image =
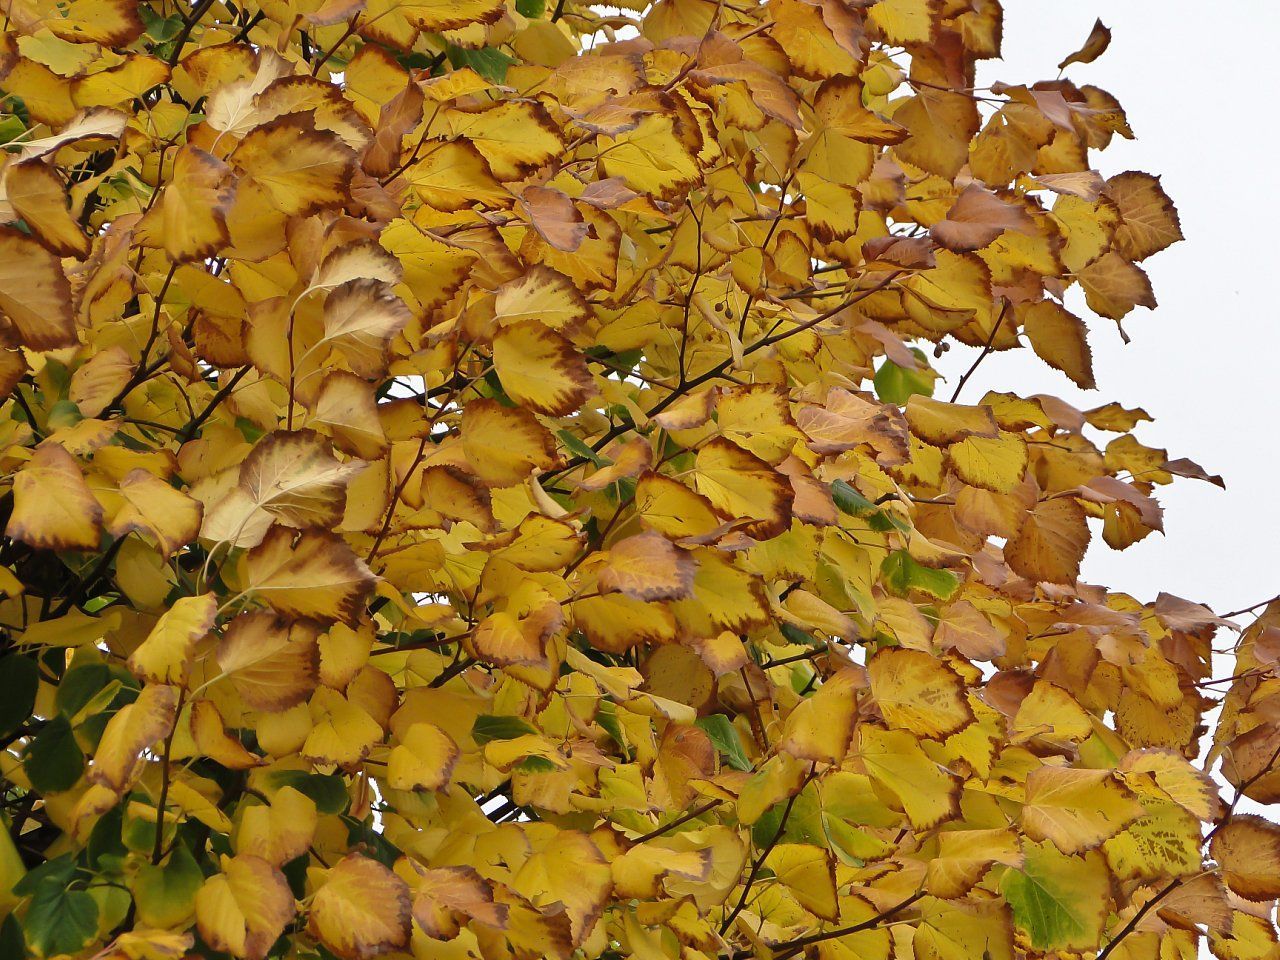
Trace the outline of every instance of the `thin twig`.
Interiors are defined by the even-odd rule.
[[[1154,896],[1140,907],[1133,916],[1117,934],[1097,955],[1096,960],[1104,960],[1137,926],[1146,914],[1182,883],[1184,878],[1178,876],[1172,880]]]
[[[673,829],[708,812],[722,803],[723,799],[713,799],[689,811],[680,817],[649,832],[637,838],[633,843],[641,844],[660,836]]]
[[[955,403],[965,385],[981,363],[992,350],[993,343],[1000,329],[1010,302],[1006,299],[1003,303],[996,322],[980,354],[966,373],[961,377],[951,398],[950,402]]]

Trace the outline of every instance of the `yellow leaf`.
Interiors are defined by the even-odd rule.
[[[305,701],[316,687],[318,670],[317,625],[307,620],[291,621],[268,612],[252,612],[239,615],[229,623],[216,652],[218,664],[245,703],[253,709],[275,712],[286,710]]]
[[[582,356],[569,341],[537,321],[530,320],[505,326],[495,335],[493,343],[493,359],[495,368],[506,392],[514,400],[538,412],[552,416],[565,416],[577,410],[595,390],[593,381]]]
[[[1112,177],[1106,182],[1105,193],[1117,206],[1120,216],[1120,223],[1116,230],[1115,239],[1120,254],[1130,261],[1142,261],[1183,238],[1179,218],[1173,203],[1160,185],[1160,178],[1143,172],[1128,171]]]
[[[45,443],[40,446],[32,457],[15,476],[13,487],[13,510],[6,527],[6,535],[38,549],[87,550],[98,547],[103,514],[102,507],[90,492],[79,464],[63,447],[55,443]]]
[[[1023,519],[1021,529],[1005,548],[1005,556],[1012,570],[1029,580],[1071,584],[1076,578],[1090,537],[1083,510],[1075,499],[1057,498],[1039,502]]]
[[[347,770],[352,769],[364,759],[383,735],[382,727],[360,706],[338,692],[326,687],[318,687],[309,702],[312,727],[300,749],[302,756],[316,764],[331,764]]]
[[[534,469],[548,469],[557,463],[555,444],[550,434],[530,411],[520,408],[508,408],[490,400],[477,400],[465,405],[462,423],[462,448],[475,473],[488,484],[496,487],[509,486],[525,480]]]
[[[129,657],[128,666],[136,675],[147,682],[186,685],[196,643],[209,632],[213,625],[217,611],[217,597],[211,593],[198,596],[180,598],[164,613],[143,642]]]
[[[0,312],[12,322],[23,345],[33,350],[48,350],[75,345],[77,341],[76,325],[72,310],[70,287],[59,259],[34,239],[8,227],[0,227]]]
[[[834,674],[819,686],[814,693],[800,702],[788,716],[778,748],[797,758],[839,765],[849,749],[858,707],[857,691],[862,683],[855,670],[843,670]]]
[[[143,468],[137,468],[129,472],[119,483],[121,502],[107,524],[108,531],[115,537],[123,537],[131,532],[140,532],[154,538],[163,555],[168,557],[196,539],[200,528],[202,512],[201,504]]]
[[[1027,778],[1026,798],[1021,815],[1021,823],[1028,836],[1034,840],[1051,840],[1063,853],[1072,854],[1097,847],[1143,813],[1142,805],[1111,771],[1044,766],[1033,770]]]
[[[244,804],[240,809],[232,839],[233,847],[237,854],[257,857],[278,868],[306,853],[312,842],[318,821],[315,803],[308,796],[289,786],[283,786],[274,792],[267,804]]]
[[[839,908],[836,887],[835,865],[826,849],[808,844],[782,843],[775,846],[766,857],[765,863],[773,871],[779,882],[786,886],[801,906],[820,918],[831,921],[839,920]]]
[[[917,394],[910,397],[904,411],[908,425],[913,433],[922,440],[936,446],[946,446],[973,437],[993,439],[999,435],[993,411],[988,407],[945,403]]]
[[[378,954],[408,946],[411,896],[407,883],[378,862],[352,853],[340,860],[327,874],[311,905],[308,931],[330,951],[344,960],[365,960]]]
[[[146,761],[144,751],[172,731],[176,718],[179,692],[177,687],[159,684],[147,684],[135,701],[120,708],[109,720],[98,744],[88,775],[89,782],[109,787],[119,795],[128,789]]]
[[[223,871],[207,879],[196,895],[196,918],[201,938],[215,950],[225,951],[245,960],[263,960],[294,914],[294,900],[284,876],[268,862],[254,856],[238,856],[224,861]]]
[[[872,693],[887,723],[891,726],[911,731],[921,738],[942,739],[956,733],[973,721],[973,713],[965,696],[965,682],[953,667],[924,651],[889,647],[871,658],[868,669]]]
[[[1024,330],[1036,354],[1049,365],[1063,372],[1081,389],[1093,389],[1095,384],[1092,366],[1092,354],[1086,338],[1085,324],[1054,301],[1044,300],[1030,306],[1023,315]]]
[[[415,723],[405,732],[400,743],[391,750],[387,767],[387,783],[393,790],[440,790],[448,785],[451,773],[460,755],[457,746],[448,733],[431,723]]]
[[[334,533],[309,530],[297,535],[283,527],[273,526],[262,542],[247,553],[245,568],[249,591],[265,600],[276,610],[288,616],[309,617],[353,623],[360,617],[376,579],[363,561],[357,558],[345,541]]]
[[[636,599],[646,601],[679,599],[688,596],[692,588],[696,566],[689,555],[656,532],[647,532],[618,542],[609,549],[598,579],[601,590],[607,592],[618,591]]]
[[[761,459],[726,439],[716,437],[698,451],[694,477],[697,491],[726,516],[749,518],[752,522],[742,528],[747,535],[759,540],[769,539],[785,530],[789,524],[794,492],[789,482]]]
[[[185,144],[174,155],[172,176],[157,202],[139,223],[135,237],[139,243],[163,249],[171,261],[178,263],[204,259],[212,255],[229,240],[226,217],[234,196],[234,187],[230,168],[221,160],[190,144]]]
[[[897,799],[911,824],[916,830],[927,830],[959,815],[963,780],[929,758],[912,735],[905,731],[891,731],[864,724],[859,727],[859,755],[873,781],[892,793]]]
[[[947,447],[947,461],[960,479],[967,484],[999,493],[1009,493],[1019,484],[1026,471],[1028,459],[1025,441],[1019,436],[1001,431],[997,436],[991,438],[972,435]]]
[[[1252,901],[1267,901],[1280,897],[1280,827],[1258,815],[1236,814],[1213,834],[1209,852],[1221,867],[1223,878],[1233,893]]]
[[[60,256],[72,256],[82,259],[89,253],[89,240],[69,211],[67,194],[60,179],[51,167],[37,159],[13,164],[5,168],[2,203],[6,201],[17,215],[30,227],[38,239],[53,253]]]

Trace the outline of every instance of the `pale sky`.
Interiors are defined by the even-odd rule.
[[[1270,178],[1280,152],[1280,125],[1276,124],[1275,40],[1280,34],[1280,6],[1266,0],[1127,0],[1121,3],[1098,0],[1005,0],[1004,60],[986,63],[979,84],[1053,79],[1058,62],[1082,44],[1097,16],[1114,32],[1110,50],[1094,64],[1068,66],[1066,77],[1105,88],[1120,100],[1138,140],[1120,141],[1091,157],[1104,177],[1133,168],[1159,174],[1179,210],[1186,240],[1145,262],[1160,305],[1154,312],[1138,308],[1124,322],[1133,342],[1125,347],[1111,321],[1094,317],[1077,301],[1068,304],[1089,322],[1098,391],[1082,392],[1026,350],[988,356],[966,390],[976,397],[989,388],[1055,394],[1083,409],[1113,400],[1145,408],[1157,421],[1138,426],[1138,440],[1194,460],[1227,481],[1227,491],[1189,479],[1158,489],[1167,530],[1117,554],[1096,537],[1084,567],[1084,578],[1150,600],[1162,589],[1228,612],[1280,593],[1275,541],[1280,538],[1280,434],[1272,419],[1280,404],[1275,366],[1280,358],[1280,303],[1272,290],[1280,263],[1270,261],[1280,210],[1280,189]],[[942,363],[952,382],[969,365],[973,353],[954,348]]]

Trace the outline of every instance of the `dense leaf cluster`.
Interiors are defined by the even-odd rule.
[[[0,832],[0,950],[5,956],[417,958],[671,960],[959,960],[1078,955],[1138,959],[1275,957],[1280,826],[1236,811],[1240,797],[1280,802],[1280,634],[1270,614],[1242,634],[1202,606],[1164,594],[1148,604],[1077,579],[1091,538],[1120,550],[1162,528],[1155,488],[1205,471],[1136,439],[1144,411],[1010,394],[983,383],[989,353],[1028,346],[1059,376],[1093,387],[1089,334],[1155,302],[1142,263],[1182,237],[1176,211],[1152,174],[1095,172],[1095,153],[1131,130],[1112,95],[1071,79],[977,88],[975,66],[1000,54],[1002,11],[997,0],[674,0],[606,7],[566,0],[0,0],[0,523],[0,765],[7,833]],[[964,375],[944,382],[934,366],[954,341],[977,349]],[[1212,680],[1213,638],[1237,645],[1234,676]],[[1063,69],[1092,62],[1110,39],[1101,24]],[[1219,762],[1231,801],[1207,774]]]

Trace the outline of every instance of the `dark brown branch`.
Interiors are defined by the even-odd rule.
[[[1182,883],[1184,878],[1179,877],[1172,880],[1156,894],[1139,908],[1134,915],[1117,934],[1097,955],[1096,960],[1104,960],[1137,926],[1146,914]]]
[[[955,403],[965,385],[981,363],[992,350],[994,341],[999,331],[1009,306],[1009,301],[1005,300],[990,335],[985,343],[981,353],[968,370],[960,379],[952,396],[950,402]]]
[[[634,843],[641,844],[660,836],[679,826],[704,814],[722,803],[722,799],[714,799],[689,811],[680,817],[649,832],[637,838]]]

